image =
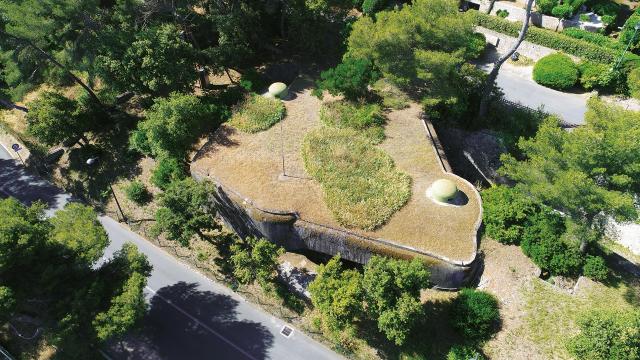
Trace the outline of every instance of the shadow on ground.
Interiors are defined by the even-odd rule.
[[[197,289],[197,284],[181,282],[161,289],[151,297],[149,313],[142,322],[146,325],[138,331],[130,334],[122,341],[109,344],[106,350],[113,359],[158,359],[169,360],[178,359],[182,360],[197,359],[266,359],[268,350],[273,345],[273,335],[263,325],[249,321],[238,319],[236,309],[238,301],[228,296]],[[188,312],[189,316],[185,315],[183,311]]]
[[[0,159],[0,198],[11,196],[26,204],[30,204],[37,200],[44,202],[48,208],[57,208],[63,205],[70,197],[52,184],[32,174],[14,160],[8,160]]]

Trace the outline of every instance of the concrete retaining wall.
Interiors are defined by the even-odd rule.
[[[476,26],[476,31],[485,35],[488,43],[494,45],[498,44],[497,47],[498,52],[503,53],[509,50],[517,40],[517,38],[510,36],[480,26]],[[530,41],[523,41],[518,48],[519,53],[535,61],[539,60],[541,58],[550,54],[558,52],[558,50],[553,49],[529,42]],[[567,55],[577,62],[581,60],[578,57],[568,54]]]
[[[544,15],[536,11],[532,11],[531,16],[531,24],[535,26],[557,31],[561,31],[566,28],[580,26],[580,22],[568,19],[560,19],[552,16]],[[509,14],[506,18],[507,20],[520,22],[524,21],[526,14],[525,9],[516,5],[514,5],[508,2],[495,2],[491,12],[492,15],[496,15],[498,10],[506,10]]]

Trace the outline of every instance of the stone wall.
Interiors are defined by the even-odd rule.
[[[485,35],[488,43],[495,46],[497,43],[497,49],[499,53],[504,53],[513,46],[517,40],[517,38],[500,33],[477,25],[476,31]],[[535,61],[539,60],[541,58],[550,54],[558,52],[557,50],[546,47],[526,41],[523,41],[518,48],[519,53]],[[574,61],[581,61],[578,57],[568,54]]]
[[[571,27],[579,27],[581,22],[568,19],[560,19],[552,16],[544,15],[536,11],[532,11],[531,16],[531,24],[535,26],[557,31],[561,31],[566,28]],[[524,21],[526,14],[525,9],[523,8],[508,2],[496,1],[490,13],[495,16],[498,10],[506,10],[509,14],[506,18],[507,20],[520,22]]]

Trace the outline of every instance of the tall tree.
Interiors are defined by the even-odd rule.
[[[481,99],[477,118],[481,119],[485,117],[488,110],[489,103],[493,92],[498,74],[501,67],[517,50],[520,45],[524,40],[528,29],[531,15],[531,12],[534,0],[527,0],[525,11],[525,17],[518,38],[511,48],[494,62],[493,67],[491,71],[486,79],[483,87]],[[493,1],[490,5],[493,6]]]
[[[612,217],[620,221],[633,221],[638,219],[639,212],[636,200],[640,190],[639,172],[640,166],[640,114],[622,109],[614,105],[603,103],[600,99],[593,98],[589,101],[585,126],[568,133],[560,128],[557,118],[549,118],[542,125],[534,138],[520,141],[519,146],[525,157],[521,162],[509,155],[503,156],[504,166],[500,169],[501,173],[518,182],[518,187],[527,194],[555,209],[562,211],[570,217],[578,226],[573,228],[574,235],[580,243],[580,248],[584,252],[590,242],[596,241],[601,237],[608,219]]]
[[[231,261],[234,275],[239,282],[245,284],[250,284],[257,281],[263,289],[268,291],[273,289],[273,284],[276,280],[278,263],[278,258],[284,253],[284,249],[269,241],[263,238],[259,239],[253,237],[249,237],[231,246]]]
[[[60,93],[56,92],[44,91],[30,106],[30,110],[27,114],[27,131],[43,143],[49,145],[55,145],[69,139],[83,137],[87,142],[84,132],[88,129],[87,117],[82,116],[78,103],[74,100],[69,99]]]

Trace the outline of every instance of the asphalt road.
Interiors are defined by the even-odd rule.
[[[146,291],[150,310],[143,323],[142,329],[127,336],[124,341],[113,344],[104,349],[105,356],[112,359],[178,360],[203,359],[335,359],[340,357],[329,349],[296,330],[288,338],[280,334],[285,322],[262,311],[222,285],[212,281],[174,258],[109,217],[101,216],[100,220],[109,235],[111,242],[102,260],[107,259],[126,242],[134,243],[148,258],[153,267]],[[47,202],[51,213],[63,207],[72,198],[51,184],[28,173],[0,145],[0,197],[13,196],[27,204],[38,199]]]
[[[584,118],[587,108],[586,103],[591,94],[587,93],[574,93],[562,92],[551,89],[538,84],[532,79],[532,67],[519,67],[506,63],[501,67],[496,83],[503,90],[505,98],[510,101],[519,103],[533,109],[543,108],[546,112],[558,115],[565,123],[573,125],[580,125],[584,124]],[[488,73],[492,69],[491,56],[487,56],[482,63],[477,65]]]

